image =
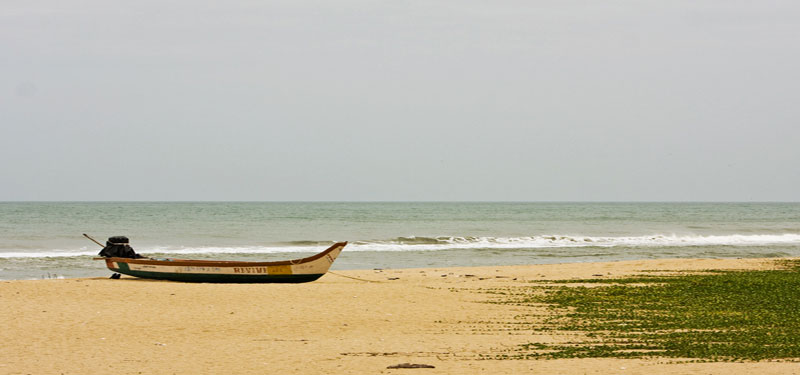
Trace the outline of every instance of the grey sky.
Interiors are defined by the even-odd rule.
[[[800,1],[633,1],[560,0],[546,1],[227,1],[3,0],[0,13],[0,200],[763,200],[800,200]]]

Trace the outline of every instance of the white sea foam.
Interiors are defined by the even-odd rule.
[[[602,247],[674,247],[697,246],[761,246],[781,244],[792,245],[800,245],[800,234],[762,235],[728,235],[694,236],[662,235],[608,237],[572,236],[551,235],[523,237],[442,237],[421,239],[414,237],[410,238],[391,241],[359,242],[354,243],[348,250],[353,251],[415,251],[461,249],[526,249],[549,248]]]
[[[643,236],[580,236],[550,235],[519,237],[403,237],[390,240],[366,241],[352,241],[346,249],[347,252],[365,251],[388,252],[415,251],[433,251],[467,249],[523,250],[528,249],[598,247],[603,248],[684,247],[741,246],[800,245],[800,234],[792,234],[726,235],[713,235],[707,236],[689,235],[685,236],[660,234]],[[318,243],[314,244],[303,242],[303,245],[273,246],[224,247],[188,247],[158,246],[146,248],[137,248],[137,252],[144,255],[157,254],[182,255],[203,254],[263,254],[286,253],[317,253],[333,243]],[[96,256],[97,251],[77,250],[28,251],[0,252],[0,258],[40,258]]]
[[[42,251],[30,251],[22,252],[18,251],[14,252],[0,252],[0,258],[43,258],[66,257],[95,256],[97,255],[97,251],[91,252],[87,251],[54,250],[50,251],[40,250]]]

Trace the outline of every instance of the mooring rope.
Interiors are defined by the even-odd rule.
[[[336,273],[331,271],[328,271],[328,273],[333,274],[338,276],[356,280],[367,282],[380,283],[384,282],[382,281],[372,280],[368,280],[350,276],[345,275]]]

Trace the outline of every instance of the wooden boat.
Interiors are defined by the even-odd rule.
[[[298,283],[314,281],[325,274],[348,242],[338,242],[321,253],[306,258],[284,261],[268,262],[222,261],[203,260],[167,259],[106,257],[94,258],[105,260],[107,267],[114,272],[142,278],[189,282],[226,283]]]

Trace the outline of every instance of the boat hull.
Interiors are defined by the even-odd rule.
[[[186,282],[223,283],[301,283],[313,281],[324,275],[347,243],[341,242],[335,244],[326,250],[311,257],[287,261],[271,262],[209,261],[205,260],[155,259],[100,258],[105,260],[107,266],[111,271],[140,278]]]

